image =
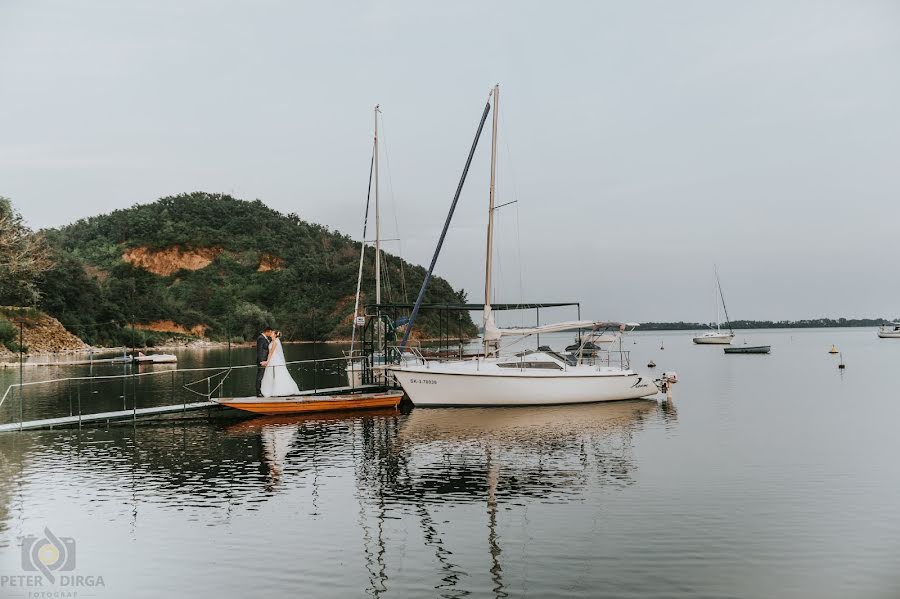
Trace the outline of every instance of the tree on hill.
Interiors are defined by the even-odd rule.
[[[110,321],[146,323],[170,321],[188,329],[201,325],[210,338],[253,337],[261,324],[269,323],[282,328],[289,339],[316,340],[349,337],[361,243],[325,227],[304,221],[296,214],[283,215],[258,201],[244,201],[225,195],[196,192],[91,217],[61,228],[44,232],[56,255],[56,265],[44,280],[42,307],[91,343],[105,343],[123,338],[114,325],[91,329],[92,324]],[[384,302],[404,303],[403,278],[408,289],[418,289],[426,269],[403,262],[400,258],[385,253],[382,268]],[[453,289],[446,280],[435,278],[426,301],[454,303],[465,302],[465,293]],[[363,289],[365,297],[374,298],[374,250],[367,250]],[[425,315],[420,330],[427,334],[437,332],[438,316]],[[466,335],[476,332],[468,317],[462,325]]]
[[[39,300],[40,294],[38,286],[40,277],[52,266],[49,249],[41,235],[34,234],[25,224],[20,214],[16,211],[8,198],[0,197],[0,305],[33,305]]]

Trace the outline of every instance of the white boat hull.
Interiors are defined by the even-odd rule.
[[[716,334],[714,335],[706,335],[693,338],[693,342],[697,344],[730,345],[735,335],[727,334]]]
[[[887,339],[896,338],[900,339],[900,331],[878,331],[878,337]]]
[[[141,364],[156,364],[177,363],[177,356],[170,354],[153,354],[151,355],[139,356],[134,358],[134,362]]]
[[[660,391],[651,379],[629,371],[620,371],[614,374],[593,374],[562,376],[508,374],[456,373],[439,372],[434,369],[401,367],[391,370],[412,402],[418,406],[506,406],[551,405],[588,403],[634,399],[656,395]]]

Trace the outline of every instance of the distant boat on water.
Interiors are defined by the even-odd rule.
[[[692,339],[695,344],[705,344],[728,345],[731,343],[735,336],[734,332],[731,328],[723,293],[717,270],[715,273],[715,280],[716,284],[714,288],[718,293],[715,299],[716,313],[716,329],[699,336]],[[722,332],[721,327],[719,308],[719,301],[720,299],[725,314],[729,332],[727,333]]]
[[[764,346],[745,346],[729,347],[723,349],[726,354],[769,354],[771,350],[771,346],[766,345]]]
[[[879,329],[877,334],[879,338],[900,338],[900,323],[895,322],[882,325]]]
[[[172,354],[152,354],[146,355],[142,352],[138,352],[138,355],[133,357],[134,363],[145,364],[154,364],[175,363],[178,361],[176,355]]]

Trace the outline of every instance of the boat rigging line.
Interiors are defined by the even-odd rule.
[[[518,203],[519,199],[517,181],[509,141],[509,136],[505,135],[503,141],[506,151],[507,159],[506,163],[509,168],[510,179],[512,188],[513,202],[517,204],[515,213],[516,239],[516,256],[518,264],[519,286],[519,301],[524,302],[525,295],[524,290],[523,267],[522,258],[520,228],[519,209]],[[505,131],[510,131],[505,122],[505,114],[499,114],[500,124]]]
[[[380,136],[383,142],[384,148],[384,153],[387,169],[389,191],[391,199],[391,207],[394,219],[395,231],[398,236],[398,257],[400,258],[399,269],[401,281],[401,291],[403,295],[403,303],[409,303],[405,278],[402,242],[399,238],[400,232],[399,223],[397,213],[397,205],[395,197],[392,179],[392,173],[386,129],[383,112],[379,111],[381,121]],[[383,238],[382,241],[388,241]]]
[[[355,302],[352,324],[351,341],[351,356],[354,348],[356,335],[356,319],[359,309],[359,301],[365,254],[366,246],[366,236],[370,205],[373,174],[375,162],[375,153],[377,146],[373,141],[373,152],[370,161],[370,167],[365,214],[364,219],[360,256]]]

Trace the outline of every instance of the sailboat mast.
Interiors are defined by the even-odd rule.
[[[716,332],[720,333],[721,326],[720,325],[720,320],[719,299],[716,293],[716,289],[714,286],[714,303],[716,310]],[[715,276],[717,282],[718,280],[717,272]]]
[[[379,105],[375,106],[374,113],[374,157],[375,191],[375,227],[376,231],[375,248],[375,268],[376,290],[376,304],[381,305],[381,260],[380,217],[379,194],[379,170],[378,147],[378,113],[380,112]]]
[[[483,325],[486,325],[491,316],[492,257],[493,253],[493,225],[495,201],[496,165],[498,128],[499,100],[499,85],[495,85],[492,92],[493,98],[492,132],[489,201],[486,249],[485,290]],[[485,338],[484,345],[484,354],[488,356],[488,342]]]
[[[734,333],[731,323],[730,318],[727,311],[727,306],[725,302],[724,295],[718,273],[716,268],[716,281],[723,309],[725,313],[726,321],[728,325],[730,333],[733,335]]]

